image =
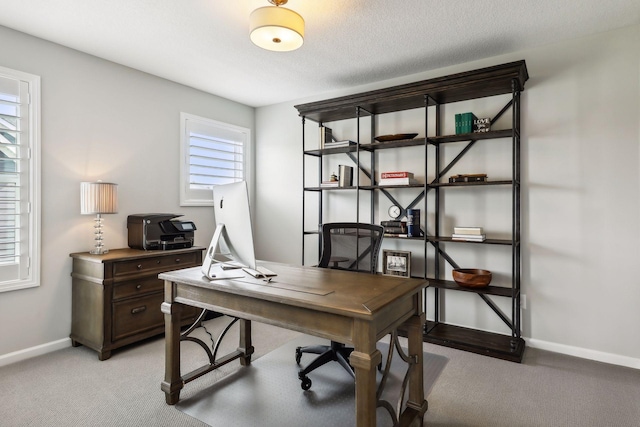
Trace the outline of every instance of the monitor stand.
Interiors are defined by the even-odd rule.
[[[207,252],[206,252],[201,270],[203,275],[209,280],[216,280],[238,278],[245,277],[240,265],[235,266],[234,263],[225,263],[214,258],[220,239],[223,238],[225,225],[220,222],[217,226]]]
[[[256,266],[255,270],[235,260],[229,261],[223,261],[215,259],[216,250],[219,246],[220,239],[224,239],[228,246],[228,239],[226,238],[225,225],[221,222],[217,226],[208,249],[205,255],[201,270],[204,276],[209,280],[216,280],[238,278],[246,277],[245,273],[255,278],[268,278],[275,277],[277,274],[262,266]]]

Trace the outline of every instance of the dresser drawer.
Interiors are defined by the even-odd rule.
[[[165,271],[189,267],[199,264],[197,261],[197,254],[193,252],[189,253],[160,256],[156,256],[149,258],[142,258],[131,260],[113,262],[113,276],[116,277],[137,273],[151,272],[161,270]]]
[[[163,291],[164,282],[154,275],[149,277],[144,277],[137,280],[133,280],[115,284],[113,288],[113,299],[116,300],[128,297],[146,295],[144,294],[159,292]]]
[[[113,303],[113,317],[112,340],[118,340],[137,333],[163,326],[164,324],[164,316],[161,310],[161,305],[164,300],[164,294],[161,292],[139,298],[131,299]]]
[[[165,326],[164,325],[164,315],[161,311],[161,305],[164,300],[164,293],[157,293],[146,296],[113,303],[113,319],[112,340],[114,341],[125,338],[129,336]],[[195,321],[202,311],[202,309],[190,306],[182,306],[181,325],[190,325]]]

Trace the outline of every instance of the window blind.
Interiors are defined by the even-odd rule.
[[[38,102],[39,98],[39,77],[0,67],[0,291],[12,290],[37,285],[39,278],[37,273],[39,269],[38,242],[39,220],[36,201],[38,182],[37,160],[34,156],[39,140],[38,114],[39,108]]]
[[[247,180],[247,146],[249,139],[249,130],[244,128],[185,113],[181,113],[181,120],[182,139],[181,144],[182,155],[181,172],[181,206],[206,205],[212,205],[212,190],[214,186]]]

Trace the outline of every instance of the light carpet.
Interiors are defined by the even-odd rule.
[[[308,374],[313,383],[310,390],[302,391],[297,373],[300,367],[295,363],[295,350],[297,346],[326,344],[326,340],[303,335],[254,361],[249,367],[239,368],[210,386],[180,401],[175,408],[213,427],[235,427],[255,425],[258,419],[260,427],[275,427],[299,425],[320,426],[343,426],[355,424],[355,390],[353,381],[338,363],[330,363]],[[387,396],[399,396],[406,365],[395,352],[393,357],[390,373],[383,396],[395,407],[397,398],[392,399]],[[424,352],[424,386],[426,397],[448,362],[447,357]],[[391,418],[385,409],[377,409],[378,426],[392,426]],[[378,347],[385,361],[389,344],[380,341]],[[316,355],[305,354],[300,364],[309,363]]]

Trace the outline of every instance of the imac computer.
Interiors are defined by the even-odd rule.
[[[210,280],[243,277],[245,272],[255,277],[266,277],[276,275],[262,267],[256,266],[253,237],[247,186],[245,181],[235,183],[215,186],[213,190],[214,213],[216,224],[216,228],[202,265],[202,273]]]

